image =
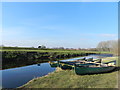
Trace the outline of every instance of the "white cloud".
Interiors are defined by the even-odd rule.
[[[94,36],[107,37],[109,38],[112,37],[110,38],[114,37],[118,37],[118,35],[116,34],[102,33],[100,34],[92,33],[88,33],[84,34],[80,34],[83,36],[87,36],[85,35],[90,36]]]
[[[114,34],[99,34],[99,36],[106,37],[116,37],[118,35]]]

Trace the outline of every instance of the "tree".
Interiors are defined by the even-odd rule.
[[[43,45],[42,44],[41,49],[45,49],[47,47]]]
[[[109,42],[107,41],[102,41],[101,43],[100,41],[97,47],[99,51],[110,51]]]
[[[43,49],[45,49],[47,47],[43,45],[42,46],[38,46],[38,48]]]
[[[97,44],[97,49],[100,51],[109,51],[114,53],[114,54],[118,55],[118,42],[120,42],[120,40],[108,40],[110,41],[105,41],[99,42],[98,46]]]
[[[64,49],[64,47],[59,47],[59,49]]]
[[[37,47],[41,49],[41,46],[39,46]]]

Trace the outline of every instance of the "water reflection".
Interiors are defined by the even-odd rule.
[[[37,66],[40,66],[42,64],[37,64]]]
[[[56,69],[54,68],[50,68],[52,67],[48,64],[50,63],[41,63],[41,65],[40,63],[38,67],[38,64],[22,67],[10,69],[2,70],[0,72],[2,72],[2,76],[3,74],[2,79],[2,86],[5,88],[15,88],[20,86],[26,83],[30,80],[34,78],[43,76],[48,74],[49,73],[54,71]]]
[[[2,87],[7,88],[15,88],[21,86],[26,83],[30,80],[34,78],[39,77],[46,75],[51,72],[52,72],[56,69],[56,65],[54,65],[52,66],[51,64],[47,63],[41,63],[39,64],[32,65],[16,68],[8,69],[4,70],[0,70],[0,73],[2,73]],[[94,59],[99,58],[106,57],[110,57],[113,55],[109,54],[102,54],[100,55],[90,55],[85,58],[88,58],[93,57]],[[61,61],[74,61],[74,60],[83,58],[85,57],[79,57],[75,58],[63,60]],[[56,60],[55,62],[57,62]]]

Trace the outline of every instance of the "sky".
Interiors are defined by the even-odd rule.
[[[120,0],[0,0],[3,2],[118,2]]]
[[[48,47],[57,47],[76,48],[92,48],[96,47],[99,42],[104,41],[110,40],[114,40],[118,38],[118,3],[116,2],[5,2],[3,3],[2,4],[2,33],[2,44],[6,46],[12,46],[37,47],[40,45],[44,45]]]

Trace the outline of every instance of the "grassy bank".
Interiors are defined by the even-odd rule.
[[[118,76],[118,71],[113,72],[109,73],[100,74],[88,75],[76,75],[74,72],[74,70],[61,70],[60,68],[56,68],[58,69],[54,72],[49,74],[49,75],[34,79],[29,82],[21,87],[19,88],[116,88],[118,87],[117,82],[118,77],[117,74]],[[106,59],[112,60],[117,59],[117,57],[110,57]],[[106,62],[106,61],[105,57],[103,61]]]
[[[44,50],[36,48],[21,48],[11,47],[13,48],[8,47],[4,47],[3,50],[2,48],[0,53],[2,53],[2,69],[6,69],[11,68],[24,66],[29,65],[40,63],[49,61],[50,60],[66,59],[69,58],[81,56],[86,56],[92,54],[108,53],[106,52],[91,51],[87,51],[73,50],[65,50],[57,49],[59,50],[55,49],[44,49]]]
[[[82,56],[86,56],[91,54],[95,54],[96,53],[92,53],[76,52],[35,52],[19,51],[3,51],[2,54],[2,60],[3,58],[2,63],[3,67],[1,68],[4,69],[18,67],[28,65],[37,64],[35,63],[40,63],[48,61],[52,60],[50,61],[61,59],[65,59],[75,57]]]
[[[29,65],[40,63],[49,61],[50,60],[54,61],[52,60],[54,60],[71,58],[81,56],[86,56],[92,54],[98,54],[105,53],[103,54],[109,53],[111,52],[105,52],[91,51],[87,51],[75,50],[71,50],[55,49],[45,49],[33,48],[17,47],[4,47],[0,49],[0,53],[2,53],[2,69],[6,69],[11,68],[24,66]]]

